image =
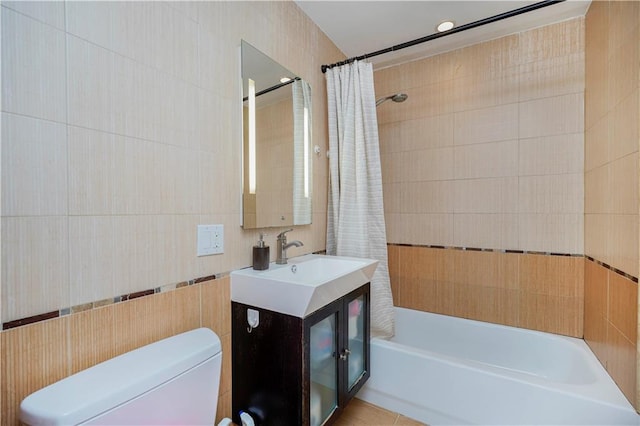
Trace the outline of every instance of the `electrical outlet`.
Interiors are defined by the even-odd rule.
[[[197,256],[203,256],[215,254],[220,254],[224,252],[224,227],[221,223],[216,225],[198,225],[197,230]]]

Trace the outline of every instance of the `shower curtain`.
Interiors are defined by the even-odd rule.
[[[381,337],[391,337],[394,332],[393,300],[389,280],[378,133],[372,64],[356,61],[350,64],[326,70],[328,106],[329,144],[329,186],[327,228],[327,254],[377,259],[379,263],[371,281],[371,335]]]

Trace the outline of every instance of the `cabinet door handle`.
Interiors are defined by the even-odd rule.
[[[346,349],[343,349],[342,353],[340,354],[340,358],[341,360],[345,360],[347,359],[349,354],[351,353],[350,350]]]

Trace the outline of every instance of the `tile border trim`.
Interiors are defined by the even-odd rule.
[[[127,301],[160,293],[164,293],[203,282],[219,279],[228,276],[231,272],[223,272],[193,279],[177,283],[173,283],[162,286],[121,295],[115,297],[73,306],[54,311],[9,321],[2,324],[2,330],[7,330],[36,323],[42,321],[65,316],[98,308],[109,305]]]
[[[2,330],[7,330],[36,323],[47,320],[94,309],[105,306],[155,294],[162,293],[197,284],[226,277],[230,275],[231,271],[226,271],[176,283],[167,284],[162,286],[126,294],[105,299],[64,308],[58,310],[9,321],[2,324]],[[326,250],[318,250],[311,254],[326,254]]]
[[[195,278],[190,280],[165,285],[96,301],[64,308],[58,310],[9,321],[2,324],[2,330],[7,330],[65,316],[135,299],[166,292],[212,280],[223,278],[230,275],[230,271]],[[587,255],[550,252],[487,248],[469,247],[396,243],[387,243],[388,246],[430,248],[435,249],[482,252],[491,252],[509,254],[527,254],[570,257],[583,257],[621,276],[638,284],[638,278]],[[312,253],[315,254],[326,254],[326,249]]]
[[[451,250],[485,252],[491,252],[511,254],[528,254],[552,256],[575,257],[586,257],[582,254],[578,254],[554,252],[523,250],[506,249],[484,248],[473,247],[455,246],[431,245],[396,243],[387,243],[387,246],[414,247],[427,248]]]
[[[609,270],[623,277],[636,283],[637,285],[639,282],[638,277],[636,277],[623,271],[611,266],[606,263],[587,255],[585,255],[585,258],[608,270]]]
[[[510,254],[527,254],[553,256],[572,257],[583,257],[637,284],[639,283],[638,277],[636,277],[621,270],[611,266],[590,256],[581,254],[576,254],[553,252],[532,251],[524,250],[498,249],[486,248],[464,247],[452,246],[430,245],[409,244],[401,243],[387,243],[387,246],[412,247],[416,247],[438,249],[458,250],[463,251],[471,251],[492,252]]]

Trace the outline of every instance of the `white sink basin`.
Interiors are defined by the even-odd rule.
[[[320,308],[370,281],[378,263],[377,260],[336,256],[314,255],[306,255],[290,259],[287,265],[270,264],[269,270],[259,271],[248,268],[231,272],[231,300],[237,302],[303,318]]]

